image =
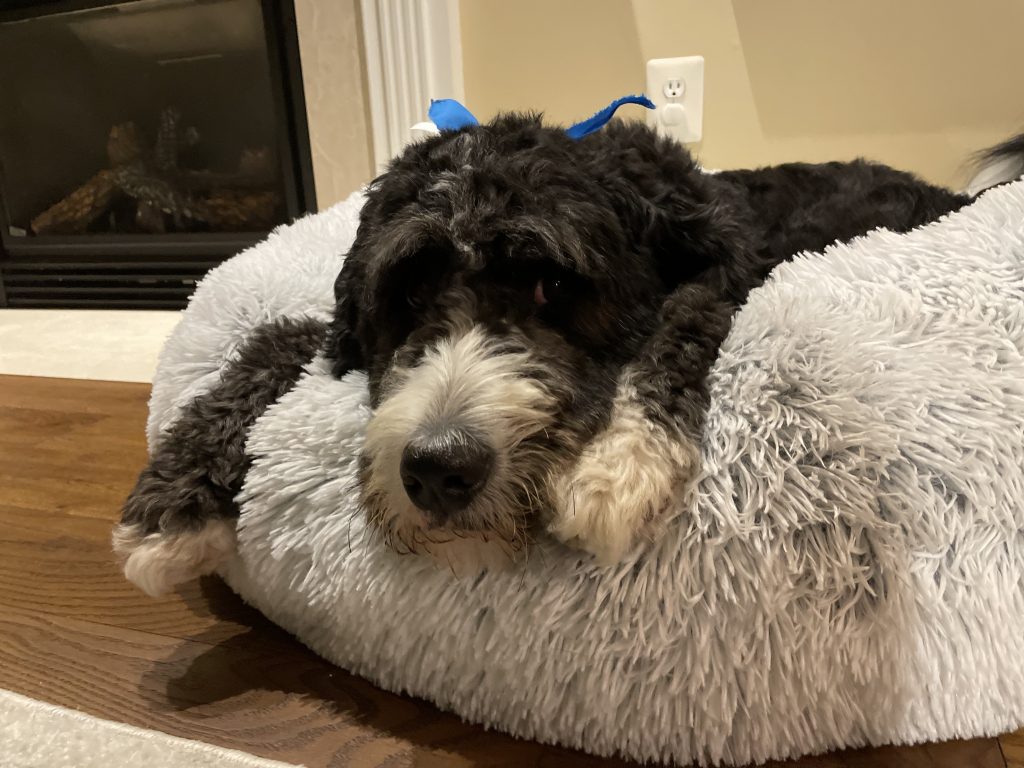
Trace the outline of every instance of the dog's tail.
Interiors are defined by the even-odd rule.
[[[978,153],[975,160],[975,173],[968,185],[967,194],[975,196],[992,187],[1019,179],[1024,173],[1024,132],[996,146]]]

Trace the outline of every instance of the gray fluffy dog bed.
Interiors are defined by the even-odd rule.
[[[970,207],[902,237],[883,231],[779,267],[739,314],[712,374],[712,402],[703,449],[706,470],[692,498],[681,500],[665,535],[610,569],[556,543],[538,543],[526,564],[509,571],[458,580],[426,558],[393,555],[369,531],[350,491],[368,409],[363,375],[334,380],[320,356],[310,361],[297,385],[268,409],[249,432],[246,453],[254,459],[240,496],[239,555],[223,574],[240,595],[330,660],[387,688],[424,697],[468,719],[524,737],[638,759],[742,763],[855,745],[911,742],[1000,733],[1024,721],[1024,404],[1024,181],[990,191]],[[360,196],[284,229],[208,275],[164,351],[153,392],[149,437],[153,449],[192,400],[216,386],[257,328],[272,334],[279,318],[305,318],[318,329],[331,313],[333,281],[354,234]]]

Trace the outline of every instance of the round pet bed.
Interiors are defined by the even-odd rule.
[[[267,410],[250,431],[246,451],[254,460],[240,497],[239,554],[223,574],[238,593],[326,658],[387,688],[423,697],[466,718],[516,735],[604,754],[687,763],[742,763],[865,744],[903,743],[1000,733],[1024,721],[1024,406],[1024,181],[991,190],[968,208],[904,236],[881,231],[779,267],[741,311],[712,374],[712,402],[703,449],[706,470],[693,497],[675,510],[665,536],[609,569],[560,544],[539,542],[523,566],[461,580],[422,557],[394,555],[368,532],[351,490],[368,407],[363,374],[334,380],[322,358],[313,359],[295,387]],[[164,351],[154,386],[149,432],[152,445],[191,399],[211,388],[251,329],[279,317],[329,318],[334,279],[353,236],[361,198],[357,195],[325,212],[299,221],[213,271],[203,282]]]

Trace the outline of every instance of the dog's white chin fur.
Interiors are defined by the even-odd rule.
[[[217,519],[207,522],[200,530],[172,534],[162,533],[143,535],[137,525],[120,525],[115,528],[112,539],[114,552],[122,559],[124,573],[127,579],[149,595],[154,597],[166,594],[180,584],[214,572],[234,554],[237,546],[234,520]]]
[[[510,458],[521,441],[550,424],[552,397],[530,374],[532,364],[528,352],[508,350],[499,339],[489,336],[481,327],[467,322],[427,350],[416,367],[396,371],[389,392],[368,424],[364,450],[370,465],[363,493],[370,502],[371,519],[398,547],[428,553],[458,574],[497,567],[514,559],[514,545],[517,514],[515,503],[522,483],[530,481],[518,475],[518,468]],[[418,434],[444,424],[455,424],[477,433],[489,442],[496,454],[493,475],[468,512],[486,533],[449,534],[426,530],[422,515],[409,502],[399,471],[404,448]]]
[[[552,534],[566,543],[590,552],[603,564],[613,564],[623,559],[641,540],[655,535],[673,501],[682,497],[699,470],[699,445],[684,438],[670,435],[663,427],[650,421],[637,401],[635,388],[627,380],[618,389],[608,426],[587,445],[575,465],[551,482],[556,511],[548,526]]]
[[[519,551],[508,542],[485,531],[460,531],[432,528],[420,512],[411,506],[394,514],[390,533],[393,538],[393,547],[399,551],[413,553],[417,556],[430,556],[441,570],[448,571],[457,578],[472,576],[484,570],[493,571],[502,570],[512,565],[518,559]]]
[[[440,568],[449,570],[456,578],[470,577],[483,571],[498,571],[510,567],[516,560],[517,553],[506,542],[492,538],[488,539],[478,533],[454,535],[449,540],[428,542],[423,549],[424,554],[431,556]]]

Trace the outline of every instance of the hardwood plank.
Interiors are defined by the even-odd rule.
[[[102,717],[310,766],[410,766],[414,765],[561,766],[609,766],[621,763],[514,739],[470,725],[419,700],[389,694],[328,664],[286,637],[272,647],[256,648],[245,635],[212,644],[203,636],[184,641],[67,618],[34,615],[18,609],[0,608],[0,686],[41,700],[59,703]]]
[[[1007,768],[1024,768],[1024,727],[1014,732],[1004,735],[999,738],[1000,743]]]
[[[119,516],[120,507],[147,459],[144,426],[150,386],[130,383],[77,381],[0,376],[0,502],[43,512],[55,511],[113,521]]]
[[[265,631],[273,631],[274,626],[257,611],[247,606],[218,578],[209,578],[182,586],[175,595],[157,599],[149,597],[126,582],[117,565],[110,546],[111,522],[0,505],[0,606],[51,615],[87,620],[106,625],[160,634],[174,638],[187,638],[202,633],[211,641],[218,642],[259,628]]]
[[[52,412],[79,414],[97,413],[137,417],[140,411],[144,416],[152,386],[144,383],[102,381],[40,377],[2,375],[0,379],[1,403],[5,408],[26,408]]]
[[[763,768],[1006,768],[997,740],[992,737],[907,746],[891,746],[845,750],[822,755],[781,762],[774,761],[764,764]]]

